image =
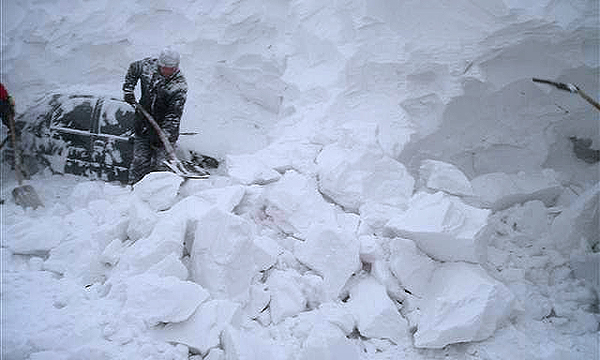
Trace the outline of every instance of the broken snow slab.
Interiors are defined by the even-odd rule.
[[[506,286],[488,275],[483,268],[478,265],[459,262],[441,264],[433,274],[428,293],[422,304],[421,310],[422,314],[418,322],[418,329],[414,336],[414,343],[417,348],[442,348],[449,344],[483,340],[491,336],[510,314],[514,300],[514,296]]]
[[[306,240],[295,244],[294,253],[298,260],[317,273],[323,278],[325,289],[325,296],[329,299],[333,300],[338,298],[342,289],[350,277],[361,268],[360,255],[360,243],[354,232],[341,229],[332,229],[320,227],[314,227],[308,234]]]
[[[471,180],[476,202],[480,207],[490,208],[495,211],[506,209],[516,204],[534,200],[540,200],[547,206],[552,206],[555,202],[559,195],[563,192],[563,188],[558,178],[558,174],[553,169],[545,169],[540,172],[530,173],[520,172],[515,174],[497,173],[490,173],[479,176]]]
[[[176,202],[176,198],[178,194],[180,185],[182,184],[183,180],[180,176],[170,172],[151,172],[145,176],[142,180],[133,185],[133,195],[136,196],[147,203],[155,211],[160,211],[168,209]]]
[[[126,293],[127,297],[123,309],[124,313],[130,314],[145,321],[150,327],[160,323],[179,322],[186,320],[196,311],[197,307],[209,297],[209,293],[196,283],[181,280],[175,277],[170,276],[166,277],[160,277],[154,274],[142,274],[127,279],[126,284],[127,288]]]
[[[386,292],[386,287],[377,281],[374,277],[369,276],[358,280],[349,291],[350,296],[348,301],[347,306],[356,319],[357,328],[361,335],[370,338],[386,339],[391,341],[395,344],[407,342],[408,337],[408,325],[406,319],[403,318],[398,309]]]
[[[433,260],[421,251],[412,240],[400,238],[395,238],[390,241],[390,256],[389,263],[390,269],[393,274],[400,282],[406,291],[412,295],[421,298],[426,294],[429,287],[430,279],[436,268],[438,263]]]
[[[411,199],[408,210],[392,218],[386,225],[387,230],[395,235],[407,238],[415,241],[419,248],[434,259],[444,261],[464,261],[477,263],[485,259],[488,233],[485,231],[490,211],[473,207],[463,203],[460,198],[448,195],[442,192],[431,194],[420,192]]]
[[[424,186],[430,189],[435,190],[443,191],[453,195],[462,196],[474,196],[473,189],[469,180],[464,173],[452,164],[435,160],[423,160],[420,166],[419,174]]]
[[[359,349],[346,335],[339,327],[325,320],[317,321],[302,344],[298,358],[300,360],[329,359],[359,360],[360,356]]]
[[[262,261],[257,261],[257,249],[253,241],[255,236],[252,224],[243,218],[225,211],[215,206],[198,220],[191,250],[191,266],[193,279],[210,291],[212,295],[218,298],[232,298],[247,292],[250,287],[252,278],[259,270]],[[261,260],[264,254],[260,252]]]
[[[265,216],[276,227],[281,231],[299,238],[304,239],[311,227],[315,225],[332,228],[338,227],[353,228],[358,227],[358,219],[350,217],[338,207],[326,201],[317,188],[317,183],[314,178],[301,174],[291,169],[285,173],[280,180],[267,186],[264,195],[266,205],[264,210]],[[350,225],[353,220],[356,224]]]
[[[240,307],[238,303],[227,300],[210,300],[201,304],[191,316],[183,322],[166,324],[165,326],[154,329],[154,336],[165,341],[183,344],[201,354],[206,355],[210,349],[219,347],[220,341],[220,337],[223,330],[230,324],[233,317]]]
[[[554,220],[550,228],[550,239],[563,254],[570,255],[572,251],[577,250],[583,245],[588,248],[597,250],[600,246],[600,230],[599,213],[600,191],[600,183],[597,184],[582,194],[568,207],[561,212]]]
[[[241,154],[243,155],[228,155],[226,158],[226,165],[227,171],[230,177],[242,184],[247,185],[257,184],[262,185],[277,181],[282,175],[269,166],[257,155]]]
[[[413,193],[414,185],[414,180],[403,164],[380,153],[374,152],[367,149],[345,148],[338,145],[331,145],[324,148],[317,158],[319,181],[319,189],[336,203],[346,209],[358,213],[359,207],[367,202],[379,203],[399,207],[403,206]]]

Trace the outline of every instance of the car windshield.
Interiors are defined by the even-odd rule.
[[[104,134],[108,134],[127,137],[133,134],[133,118],[134,114],[133,109],[131,106],[122,102],[108,99],[104,102],[100,119],[100,132]]]
[[[92,99],[74,97],[62,98],[60,104],[54,115],[53,124],[58,127],[74,129],[77,130],[90,131],[91,127],[91,121],[93,108]]]

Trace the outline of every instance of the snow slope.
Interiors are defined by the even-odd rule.
[[[42,209],[21,209],[11,201],[10,191],[17,185],[10,167],[2,162],[1,251],[1,356],[7,359],[475,359],[591,359],[599,357],[599,168],[574,156],[570,136],[591,139],[594,150],[600,148],[599,113],[579,96],[531,82],[532,76],[574,83],[596,99],[600,97],[600,18],[598,1],[516,1],[508,0],[419,2],[379,0],[317,1],[194,1],[34,0],[2,3],[1,80],[15,97],[19,113],[41,95],[58,91],[118,96],[129,62],[156,53],[171,44],[182,53],[181,67],[191,85],[181,129],[200,133],[180,141],[225,163],[209,180],[182,180],[168,173],[151,174],[133,188],[41,172],[29,180],[47,205]]]

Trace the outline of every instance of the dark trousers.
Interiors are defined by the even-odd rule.
[[[136,183],[149,173],[155,171],[168,171],[168,167],[162,162],[168,159],[167,152],[162,144],[157,144],[147,137],[139,136],[134,137],[133,156],[129,172],[129,178],[130,184]],[[176,146],[172,144],[174,148]]]

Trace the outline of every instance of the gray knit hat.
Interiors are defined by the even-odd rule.
[[[180,60],[180,56],[178,52],[170,48],[165,48],[160,54],[158,61],[158,64],[163,67],[177,68],[179,65]]]

